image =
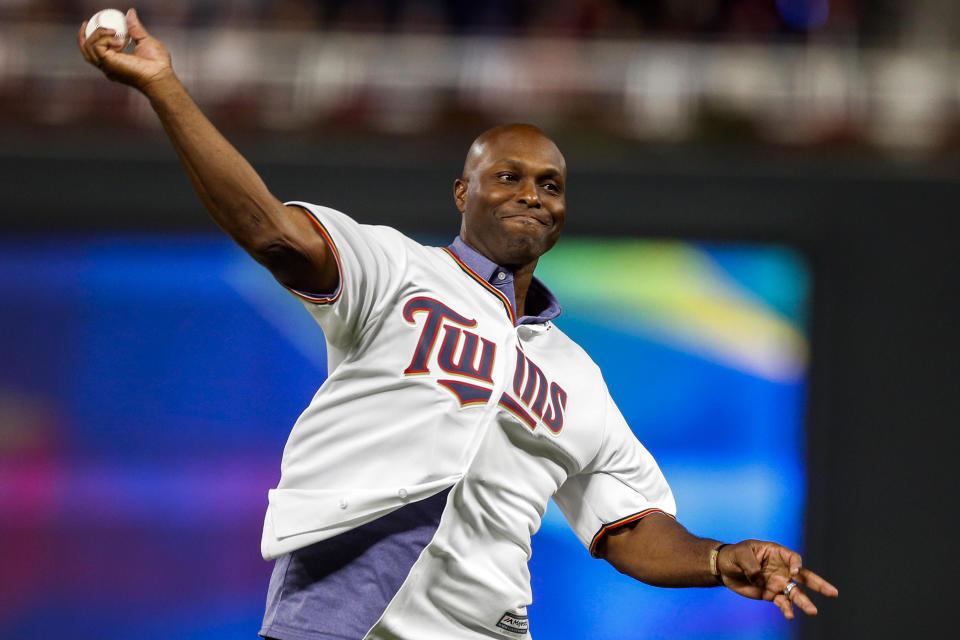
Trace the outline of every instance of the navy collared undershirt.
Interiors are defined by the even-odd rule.
[[[360,639],[377,621],[405,580],[420,553],[433,538],[446,502],[447,489],[434,496],[408,505],[378,519],[332,538],[283,555],[276,559],[269,586],[265,613],[260,635],[281,640],[327,640]],[[516,308],[513,273],[490,260],[469,246],[458,236],[448,248],[469,268],[496,288]],[[557,317],[561,311],[560,304],[544,284],[534,276],[528,290],[525,305],[528,314],[518,319],[517,324],[540,324]]]
[[[466,265],[478,275],[483,278],[504,295],[516,311],[516,305],[513,272],[497,264],[465,243],[459,235],[448,248]],[[540,324],[560,316],[561,308],[556,298],[542,282],[534,276],[529,287],[525,303],[526,315],[518,318],[517,325],[526,324]]]

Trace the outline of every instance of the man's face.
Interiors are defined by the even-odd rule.
[[[517,126],[496,129],[483,135],[470,149],[462,178],[455,182],[454,194],[458,209],[463,213],[461,235],[466,243],[498,264],[515,268],[533,263],[555,244],[561,233],[565,218],[565,190],[566,170],[564,158],[554,143],[534,127]]]

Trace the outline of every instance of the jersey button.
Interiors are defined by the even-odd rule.
[[[397,493],[400,498],[405,500],[407,498],[408,494],[407,490],[404,488],[400,488]]]
[[[496,276],[498,280],[502,280],[501,281],[506,279],[506,273],[502,271],[500,272],[498,272],[497,276]]]
[[[348,502],[346,499],[342,498],[338,500],[338,505],[340,509],[346,509],[348,506]]]

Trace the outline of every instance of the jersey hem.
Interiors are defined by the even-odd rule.
[[[323,238],[329,249],[333,253],[337,267],[338,283],[335,291],[331,294],[315,294],[301,291],[288,287],[284,287],[298,297],[314,304],[324,305],[336,302],[339,298],[343,289],[343,270],[339,251],[329,232],[325,226],[311,210],[304,207],[301,203],[294,201],[285,204],[285,206],[296,206],[304,211],[311,222]]]
[[[258,636],[273,638],[277,640],[356,640],[354,637],[328,633],[321,631],[313,631],[295,628],[280,624],[273,624],[268,627],[264,627],[259,631]]]
[[[597,558],[596,549],[599,543],[607,533],[615,529],[639,520],[654,512],[658,512],[673,518],[669,513],[659,508],[650,508],[610,523],[603,525],[593,538],[589,546],[589,552],[592,557]]]

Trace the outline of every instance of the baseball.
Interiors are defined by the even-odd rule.
[[[115,39],[123,44],[124,49],[129,41],[126,19],[124,13],[116,9],[104,9],[94,14],[89,20],[86,27],[85,34],[87,38],[99,27],[111,29],[115,31]]]

